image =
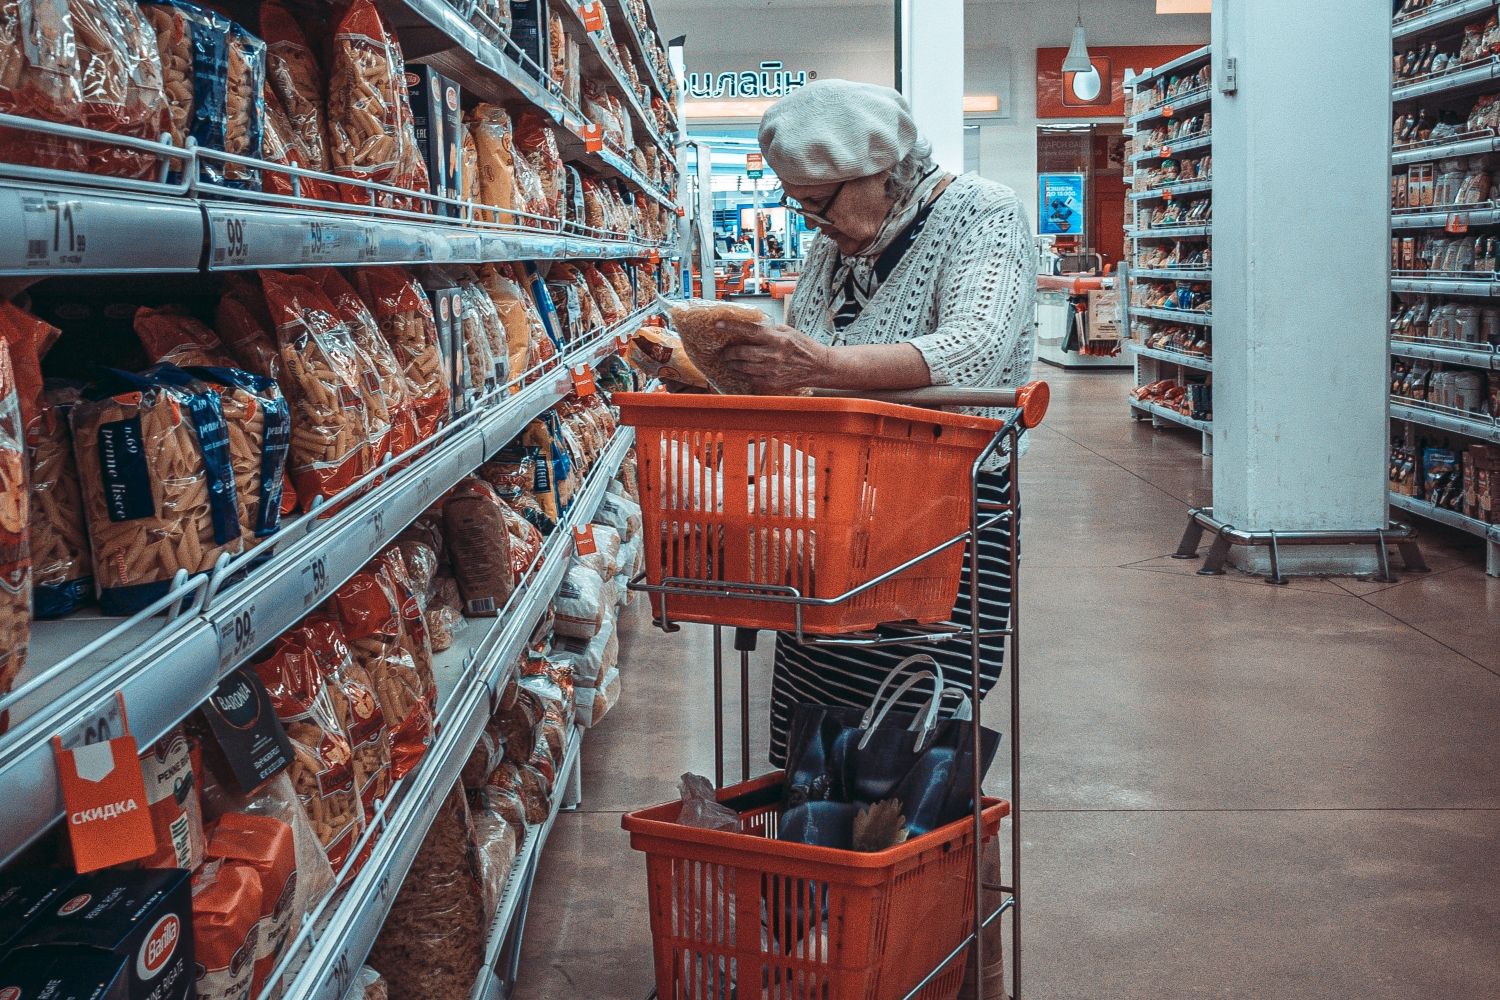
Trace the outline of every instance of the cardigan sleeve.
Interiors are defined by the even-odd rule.
[[[1034,348],[1033,339],[1036,268],[1031,237],[1017,198],[1007,191],[1006,196],[982,207],[978,215],[948,242],[946,259],[937,278],[938,325],[933,332],[910,340],[926,361],[934,385],[993,387],[1019,385],[1029,374]]]

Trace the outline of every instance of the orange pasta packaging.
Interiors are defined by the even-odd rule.
[[[154,363],[166,361],[180,366],[201,365],[226,365],[231,363],[227,350],[214,332],[201,322],[175,307],[152,308],[143,306],[137,309],[133,319],[133,328],[149,359]]]
[[[256,925],[256,941],[251,996],[259,994],[294,933],[300,925],[301,914],[297,910],[297,867],[295,833],[289,824],[270,816],[230,811],[219,819],[207,844],[207,859],[243,866],[255,872],[260,886],[260,899]]]
[[[317,649],[309,643],[306,631],[296,627],[276,639],[271,651],[254,666],[269,694],[275,711],[282,723],[295,753],[288,771],[298,797],[336,873],[340,871],[362,833],[364,824],[352,747],[339,718],[339,709],[316,659]]]
[[[387,722],[371,675],[355,657],[333,608],[308,616],[299,628],[323,673],[341,723],[350,741],[356,780],[366,824],[373,819],[377,802],[388,794],[392,781]]]
[[[257,872],[249,866],[213,860],[197,871],[192,880],[193,957],[196,968],[195,995],[200,1000],[250,1000],[258,941],[258,922],[263,903],[262,883]]]
[[[405,374],[390,344],[382,335],[374,314],[348,281],[334,268],[319,268],[310,273],[334,305],[368,364],[364,368],[367,385],[372,397],[377,393],[383,402],[389,429],[388,441],[377,453],[377,457],[388,451],[394,455],[400,455],[418,443],[418,429]]]
[[[402,626],[402,642],[412,658],[429,707],[435,709],[436,687],[432,666],[433,646],[414,580],[399,547],[391,546],[381,553],[378,560],[400,603]]]
[[[424,440],[434,434],[448,411],[450,396],[436,324],[428,297],[410,273],[399,267],[362,268],[355,275],[355,287],[370,310],[405,377],[407,397],[410,401],[418,440]]]
[[[315,498],[331,499],[374,466],[371,457],[371,428],[366,405],[366,389],[359,349],[325,293],[307,275],[260,272],[268,309],[275,327],[284,378],[279,382],[292,405],[291,473],[300,501],[306,509]]]
[[[43,384],[38,357],[55,338],[56,329],[0,298],[0,698],[10,691],[28,656],[33,595],[33,568],[30,533],[33,513],[30,469],[28,465],[28,440],[36,441],[43,428]],[[6,719],[0,715],[0,732],[5,729]]]
[[[319,62],[302,30],[286,6],[277,0],[259,4],[259,25],[261,37],[266,44],[266,87],[275,97],[284,114],[303,166],[319,172],[328,172],[330,168],[324,101],[324,81]]]
[[[389,569],[378,560],[336,590],[332,603],[353,657],[368,678],[386,722],[391,777],[394,781],[406,776],[425,753],[433,736],[429,689],[418,670],[416,659],[404,639],[403,596]]]
[[[343,11],[333,33],[327,105],[330,161],[335,173],[355,179],[390,185],[398,184],[411,161],[404,149],[411,112],[402,109],[404,68],[400,52],[371,0],[353,0]],[[365,191],[346,186],[341,193],[351,202],[365,202]]]
[[[221,297],[216,308],[215,325],[218,336],[240,367],[255,374],[280,381],[282,368],[280,356],[275,337],[275,327],[257,274],[252,273],[232,273],[226,276]]]
[[[155,852],[141,862],[146,867],[195,869],[204,861],[205,833],[199,786],[191,748],[184,730],[179,724],[139,756],[155,840]]]

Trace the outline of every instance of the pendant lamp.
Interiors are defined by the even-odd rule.
[[[1078,9],[1078,19],[1073,33],[1071,46],[1062,65],[1062,70],[1067,73],[1089,73],[1093,68],[1087,48],[1085,31],[1081,18],[1081,0],[1079,0]]]

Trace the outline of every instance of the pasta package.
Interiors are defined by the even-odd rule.
[[[216,332],[240,367],[255,374],[281,381],[281,361],[275,333],[276,325],[272,319],[258,274],[238,272],[226,276],[222,293],[216,309],[215,320]]]
[[[598,268],[618,297],[622,310],[628,313],[636,299],[636,293],[625,267],[619,261],[611,260],[601,261]]]
[[[480,159],[477,144],[474,137],[472,126],[467,125],[460,127],[461,141],[461,167],[460,176],[462,185],[461,200],[472,205],[476,205],[482,202],[480,172]],[[483,213],[476,212],[473,218],[483,221]]]
[[[515,145],[517,153],[532,166],[540,180],[546,209],[539,213],[560,223],[564,218],[565,172],[555,131],[537,113],[527,111],[516,120]],[[545,228],[557,228],[555,223]]]
[[[304,148],[292,125],[279,97],[268,86],[263,90],[264,115],[262,133],[262,156],[267,162],[284,166],[310,169]],[[268,170],[262,172],[262,190],[268,193],[330,201],[339,200],[334,187],[324,180]]]
[[[65,383],[49,383],[44,392],[41,412],[27,437],[31,463],[30,545],[33,568],[32,611],[37,620],[62,617],[82,606],[94,589],[92,555],[89,546],[78,468],[69,427],[69,411],[81,397],[78,387]]]
[[[494,383],[504,386],[513,376],[509,361],[510,352],[507,331],[496,304],[490,296],[479,275],[474,269],[466,265],[461,265],[450,272],[457,280],[464,295],[465,313],[474,312],[478,317],[479,326],[485,339],[491,361],[491,369]]]
[[[255,873],[261,889],[261,902],[257,912],[256,943],[251,987],[252,995],[259,995],[293,934],[300,926],[302,913],[298,903],[305,891],[299,891],[295,833],[291,825],[273,816],[229,811],[219,819],[206,846],[206,855],[209,859],[243,865]]]
[[[109,369],[72,409],[70,416],[99,595],[105,614],[132,615],[167,593],[178,570],[193,574],[209,571],[221,555],[239,553],[243,548],[227,434],[218,396],[158,380]]]
[[[444,525],[449,558],[464,601],[464,613],[472,617],[494,617],[505,604],[514,588],[514,579],[509,550],[509,529],[504,518],[504,506],[490,485],[477,477],[470,477],[456,486],[443,504]]]
[[[81,118],[66,123],[111,133],[156,141],[171,129],[171,112],[163,86],[163,77],[156,34],[139,7],[130,0],[68,0],[82,86]],[[153,155],[106,143],[86,143],[83,152],[89,171],[138,178],[152,178],[159,166]]]
[[[509,380],[518,382],[527,371],[531,340],[531,328],[524,302],[526,295],[518,281],[493,263],[481,265],[477,278],[491,300],[503,328]]]
[[[176,307],[151,308],[142,306],[136,310],[132,323],[135,332],[152,363],[168,362],[179,366],[202,365],[225,365],[230,363],[226,349],[215,333],[203,323]]]
[[[194,873],[192,880],[192,927],[193,961],[197,973],[192,993],[201,1000],[250,1000],[258,938],[258,918],[263,905],[260,876],[251,867],[216,860],[208,863]]]
[[[395,184],[403,163],[403,120],[400,108],[402,66],[400,56],[372,0],[354,0],[343,11],[333,35],[327,107],[330,162],[335,173],[358,180]],[[352,201],[363,201],[358,191],[345,192]]]
[[[153,5],[143,5],[141,10],[155,33],[162,72],[163,90],[168,105],[169,127],[172,144],[185,147],[190,128],[193,109],[193,53],[192,38],[185,19],[179,16],[169,8]]]
[[[436,707],[436,686],[432,666],[432,644],[422,607],[409,570],[399,548],[391,547],[383,551],[378,558],[382,572],[392,584],[393,590],[400,602],[402,625],[402,645],[410,654],[430,710]]]
[[[385,722],[392,781],[401,779],[420,761],[432,739],[432,719],[427,693],[411,652],[403,642],[402,609],[396,583],[384,566],[377,564],[358,573],[336,591],[332,603],[354,660],[368,677]]]
[[[247,547],[272,534],[279,528],[291,432],[291,409],[275,381],[234,368],[214,367],[194,367],[187,372],[219,394],[226,422],[242,525]]]
[[[155,851],[141,862],[144,867],[195,869],[204,861],[205,832],[199,785],[196,778],[192,752],[185,730],[179,724],[140,754],[140,763],[155,842]]]
[[[369,307],[352,286],[339,272],[331,268],[322,268],[312,272],[314,278],[333,303],[340,317],[348,327],[355,343],[369,363],[365,373],[373,377],[372,394],[378,391],[385,407],[390,429],[388,451],[399,456],[418,442],[418,429],[405,375],[389,342],[382,336],[379,325]]]
[[[266,48],[264,42],[236,23],[231,22],[225,43],[226,59],[226,82],[224,152],[257,160],[262,155],[264,110],[263,95],[266,76]],[[255,169],[239,163],[225,163],[224,180],[234,186],[259,187],[259,173]]]
[[[286,376],[281,385],[291,401],[293,415],[290,454],[291,476],[303,505],[309,505],[314,497],[331,499],[370,468],[370,427],[365,406],[363,375],[358,352],[347,326],[339,318],[333,304],[309,276],[261,272],[268,307],[275,324],[282,366]]]
[[[396,267],[363,268],[355,274],[355,284],[363,301],[367,304],[405,377],[407,395],[411,402],[418,441],[430,437],[442,423],[449,406],[450,396],[436,324],[429,299],[418,282],[404,269]]]
[[[626,318],[629,310],[614,288],[597,267],[590,263],[585,263],[581,270],[598,305],[605,325],[612,326]]]
[[[276,639],[271,652],[254,666],[271,697],[274,709],[293,747],[294,759],[288,770],[297,795],[335,872],[339,872],[363,832],[363,810],[359,799],[353,751],[323,673],[304,635],[296,629]]]
[[[474,200],[490,208],[477,214],[479,221],[492,222],[508,225],[517,224],[516,209],[527,210],[517,190],[516,157],[513,141],[513,126],[509,115],[503,108],[481,103],[473,109],[467,132],[474,146],[476,162],[473,175],[476,179],[477,190],[473,192]]]
[[[80,55],[68,0],[11,0],[0,5],[0,112],[54,123],[77,124],[81,121],[83,101]],[[0,145],[8,162],[67,170],[83,170],[86,158],[80,144],[60,137],[0,128]]]
[[[278,0],[259,4],[260,33],[266,45],[266,80],[268,89],[274,94],[284,111],[305,168],[327,173],[330,168],[323,97],[325,92],[322,70],[304,33],[286,6]]]
[[[377,802],[388,795],[393,780],[388,724],[371,675],[355,657],[337,619],[331,611],[308,616],[302,626],[315,661],[321,665],[343,728],[349,739],[356,782],[366,824],[373,822]]]
[[[758,324],[767,322],[765,314],[755,307],[694,299],[674,306],[671,311],[672,325],[679,331],[685,352],[712,387],[723,393],[741,395],[753,394],[751,386],[721,362],[720,355],[730,343],[730,336],[717,328],[718,322],[727,321]]]

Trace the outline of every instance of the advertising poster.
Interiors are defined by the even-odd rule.
[[[1038,216],[1038,233],[1044,235],[1064,235],[1081,236],[1083,232],[1085,200],[1085,176],[1077,173],[1039,174],[1038,179],[1040,202]]]

